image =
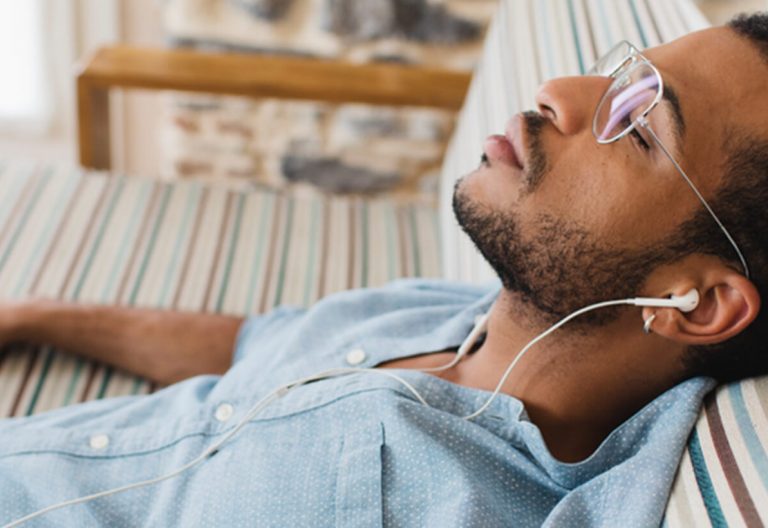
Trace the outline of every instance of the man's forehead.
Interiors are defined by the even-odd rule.
[[[768,68],[755,47],[746,39],[727,27],[718,27],[692,33],[669,43],[648,49],[644,53],[659,69],[666,80],[676,85],[678,95],[683,99],[704,96],[710,99],[739,98],[749,95],[764,94],[765,83],[768,79]]]
[[[647,49],[643,53],[656,59],[662,59],[674,56],[682,53],[684,54],[696,51],[702,51],[715,48],[725,50],[732,47],[734,51],[740,49],[742,43],[735,32],[724,26],[705,29],[688,34],[669,42]]]
[[[746,39],[727,27],[719,27],[696,32],[664,45],[648,49],[644,53],[660,71],[666,84],[673,88],[680,101],[680,105],[689,128],[706,136],[697,140],[693,138],[695,148],[713,148],[713,144],[707,144],[706,139],[722,139],[721,134],[726,129],[738,128],[750,132],[765,134],[764,125],[768,116],[768,105],[764,88],[768,82],[768,68],[756,48]]]

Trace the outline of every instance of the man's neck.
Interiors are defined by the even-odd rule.
[[[530,418],[539,428],[552,454],[560,460],[573,462],[588,457],[610,432],[654,398],[680,381],[680,345],[642,332],[642,321],[638,312],[628,310],[615,321],[607,325],[575,331],[567,325],[535,345],[520,361],[503,385],[502,392],[522,401]],[[507,367],[525,345],[548,327],[529,323],[533,318],[525,316],[527,308],[513,295],[503,290],[491,311],[486,339],[478,350],[458,365],[454,381],[463,385],[492,391]]]

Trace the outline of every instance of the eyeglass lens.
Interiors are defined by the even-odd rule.
[[[645,115],[654,105],[660,90],[660,80],[653,68],[644,63],[636,63],[617,76],[602,98],[596,111],[593,127],[595,136],[602,142],[610,142],[626,134],[634,125],[637,119]]]

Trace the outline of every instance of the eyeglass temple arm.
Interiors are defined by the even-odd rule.
[[[643,117],[638,119],[638,124],[644,128],[651,136],[655,142],[680,174],[718,225],[735,250],[744,269],[745,275],[748,279],[750,276],[749,269],[745,259],[737,244],[723,224],[706,201],[687,175],[664,145],[650,126],[647,120]]]

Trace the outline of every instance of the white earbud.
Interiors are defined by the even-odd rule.
[[[693,289],[681,296],[672,295],[670,299],[654,298],[635,298],[631,300],[632,304],[636,306],[661,307],[671,307],[676,308],[685,313],[693,311],[698,305],[700,298],[699,292],[695,289]]]

